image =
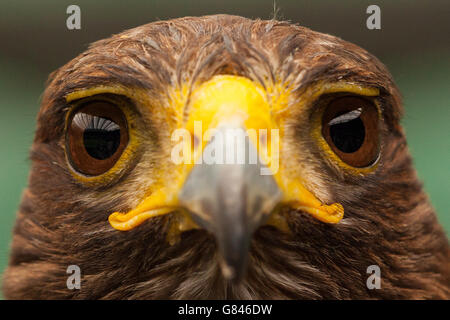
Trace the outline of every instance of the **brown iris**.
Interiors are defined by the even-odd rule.
[[[87,175],[95,176],[104,173],[114,166],[128,143],[129,138],[126,118],[121,109],[112,103],[105,101],[92,101],[83,105],[72,114],[69,119],[66,139],[69,152],[68,152],[70,160],[75,169],[81,173]]]
[[[360,168],[370,166],[377,160],[379,153],[379,121],[377,108],[372,102],[364,98],[351,96],[353,97],[342,97],[332,100],[325,109],[322,119],[322,135],[333,150],[341,160],[351,166]]]

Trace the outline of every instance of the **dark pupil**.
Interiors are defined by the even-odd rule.
[[[84,129],[83,136],[83,140],[84,146],[88,154],[92,157],[99,160],[104,160],[110,158],[117,150],[120,144],[120,127],[109,119],[91,116],[91,120],[88,127]]]
[[[362,145],[364,141],[365,135],[365,129],[363,121],[359,117],[352,120],[346,122],[330,125],[330,136],[335,146],[341,151],[347,153],[351,153],[357,151]]]

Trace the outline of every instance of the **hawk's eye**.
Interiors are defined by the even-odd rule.
[[[110,102],[102,101],[92,101],[83,105],[75,112],[70,117],[68,126],[67,135],[68,152],[70,160],[77,171],[87,175],[99,175],[106,172],[114,165],[121,155],[128,143],[128,134],[126,118],[120,108]]]
[[[324,112],[322,119],[322,134],[331,148],[338,156],[342,160],[346,163],[354,167],[366,167],[371,165],[377,160],[379,152],[379,123],[377,107],[371,101],[358,97],[340,97],[330,102]]]

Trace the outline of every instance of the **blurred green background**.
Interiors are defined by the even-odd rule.
[[[184,16],[223,13],[242,15],[247,17],[268,19],[273,17],[273,0],[237,0],[215,1],[211,0],[189,1],[184,0],[68,1],[63,0],[15,1],[2,0],[0,6],[0,274],[6,265],[13,223],[22,192],[26,184],[29,166],[28,153],[32,140],[40,98],[48,74],[86,49],[89,43],[133,27],[152,21]],[[450,2],[438,0],[432,1],[375,1],[355,0],[349,1],[277,0],[278,18],[291,21],[318,31],[332,34],[359,45],[374,54],[388,66],[404,97],[405,115],[403,122],[415,165],[440,219],[448,234],[450,230],[449,198],[450,184],[449,162],[450,158],[450,85],[450,41]],[[67,30],[66,25],[66,7],[74,3],[81,7],[81,30]],[[367,30],[366,25],[366,7],[372,3],[381,7],[381,30]]]

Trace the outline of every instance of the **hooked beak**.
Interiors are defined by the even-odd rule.
[[[184,150],[194,150],[195,161],[211,153],[207,151],[214,150],[214,157],[222,153],[222,159],[227,159],[231,149],[235,151],[237,157],[222,163],[207,161],[197,161],[164,167],[160,181],[148,192],[149,196],[144,199],[137,207],[126,213],[114,212],[109,217],[109,222],[113,228],[124,231],[132,229],[153,217],[170,213],[182,213],[178,224],[170,229],[168,239],[170,243],[177,241],[179,233],[199,226],[213,234],[216,239],[223,276],[229,280],[240,280],[245,274],[248,253],[253,233],[265,223],[271,224],[284,231],[289,230],[287,222],[276,213],[275,207],[280,204],[308,213],[319,220],[328,223],[338,223],[343,217],[343,206],[337,203],[329,205],[324,204],[302,185],[302,177],[293,176],[278,152],[280,147],[277,120],[273,118],[273,106],[268,102],[264,89],[248,79],[236,76],[215,76],[193,92],[186,112],[189,116],[186,122],[181,122],[179,126],[188,133]],[[196,125],[199,121],[206,131],[215,130],[215,134],[205,134],[207,138],[200,136],[200,143],[192,148],[191,137],[199,138],[196,132]],[[263,132],[262,136],[250,134],[249,130]],[[243,158],[243,163],[238,157],[239,151]],[[278,107],[284,110],[286,106],[282,105]],[[245,143],[237,143],[244,139]],[[233,136],[227,135],[231,131]]]
[[[228,279],[237,280],[241,279],[245,272],[250,241],[255,230],[266,221],[275,206],[281,198],[281,191],[272,175],[261,175],[262,170],[265,166],[260,160],[255,163],[233,161],[235,163],[213,164],[202,163],[194,166],[179,195],[180,204],[189,210],[195,223],[215,235],[220,255],[223,274]],[[251,153],[256,154],[256,149],[246,136],[243,128],[234,128],[230,126],[220,127],[217,133],[222,139],[213,138],[208,146],[215,150],[222,149],[226,159],[226,152],[232,150],[241,151],[246,155],[245,159],[249,159]],[[245,150],[238,150],[237,141],[245,141]],[[234,131],[233,135],[227,134]]]

